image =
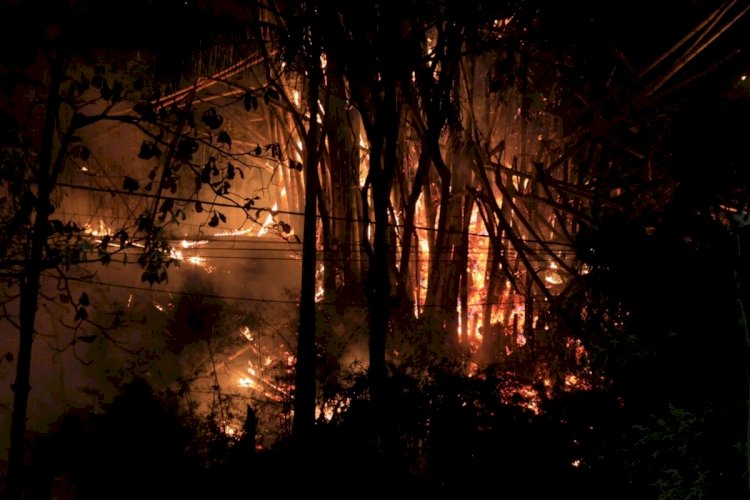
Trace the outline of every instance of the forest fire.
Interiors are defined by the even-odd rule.
[[[634,498],[741,498],[728,492],[747,480],[747,358],[747,268],[740,257],[746,243],[748,180],[741,168],[748,87],[744,40],[750,7],[742,2],[697,2],[674,17],[674,6],[649,5],[649,11],[596,1],[585,12],[539,3],[363,2],[188,2],[157,6],[137,0],[124,15],[137,34],[111,26],[109,13],[94,2],[64,2],[41,17],[22,1],[0,5],[9,51],[0,63],[0,317],[7,331],[0,350],[1,405],[0,424],[0,497],[6,494],[2,452],[7,446],[9,498],[93,498],[144,478],[128,497],[230,496],[221,484],[244,470],[271,492],[288,491],[288,475],[308,487],[307,477],[347,492],[371,485],[394,491],[382,478],[404,478],[415,491],[464,496],[513,483],[524,495],[539,484],[539,496],[610,497],[613,491]],[[739,387],[730,398],[716,393],[716,387]],[[184,473],[168,479],[167,463]],[[723,337],[706,341],[707,330]]]

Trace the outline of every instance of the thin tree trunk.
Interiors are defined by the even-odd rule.
[[[305,451],[309,449],[315,418],[316,384],[316,322],[315,299],[316,246],[316,197],[318,186],[317,174],[318,162],[318,147],[319,137],[317,120],[319,87],[321,81],[320,56],[314,52],[311,56],[309,91],[310,123],[306,144],[304,228],[300,307],[295,384],[293,435],[298,445]],[[312,47],[313,51],[320,51],[320,44],[313,42]]]
[[[31,237],[31,244],[26,267],[21,278],[19,349],[17,359],[16,378],[12,387],[14,395],[10,434],[10,444],[8,470],[8,492],[11,499],[20,498],[23,487],[26,426],[30,381],[31,357],[39,295],[43,253],[47,238],[51,205],[50,200],[55,174],[52,163],[56,122],[58,118],[59,106],[59,89],[62,72],[52,62],[51,77],[46,103],[46,112],[39,157],[38,174],[37,178],[38,188],[35,219]],[[57,154],[64,155],[62,150]]]
[[[462,263],[460,269],[460,298],[462,306],[461,311],[461,322],[462,328],[460,342],[464,342],[468,340],[469,319],[468,300],[469,282],[468,259],[470,223],[473,206],[473,198],[469,195],[465,196],[464,211],[464,225],[461,236],[461,247]]]
[[[749,328],[742,295],[741,277],[739,266],[742,261],[741,248],[741,237],[739,233],[735,235],[736,240],[737,262],[735,265],[734,275],[736,299],[738,314],[739,325],[744,338],[744,342],[747,348],[750,348],[750,328]],[[748,491],[750,491],[750,371],[746,371],[746,380],[748,393],[748,397],[746,402],[748,414],[746,424],[746,463],[748,474]]]
[[[402,235],[402,243],[399,272],[400,273],[399,284],[399,296],[403,299],[407,297],[408,291],[406,286],[409,281],[409,263],[411,255],[412,239],[416,235],[415,226],[415,220],[416,206],[421,195],[425,184],[428,180],[429,166],[430,165],[429,156],[425,150],[420,155],[417,171],[407,201],[405,209],[404,225]],[[419,282],[417,277],[417,286],[419,286]]]

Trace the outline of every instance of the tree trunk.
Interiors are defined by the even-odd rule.
[[[14,395],[10,434],[10,444],[8,470],[8,492],[11,499],[20,498],[23,487],[26,426],[29,393],[31,389],[30,384],[30,373],[33,342],[44,251],[47,238],[54,175],[52,162],[56,124],[59,111],[59,87],[63,72],[52,64],[51,77],[46,103],[45,119],[41,140],[37,180],[38,184],[37,200],[35,208],[36,214],[31,237],[31,246],[27,259],[27,264],[21,278],[19,349],[17,359],[16,378],[12,387]],[[58,155],[64,155],[65,151],[60,151]]]
[[[402,235],[402,244],[399,271],[400,275],[398,284],[399,288],[398,293],[401,300],[406,300],[410,291],[407,287],[409,281],[409,263],[411,256],[412,240],[416,236],[415,225],[415,220],[416,206],[421,195],[425,184],[428,180],[429,167],[430,165],[429,156],[425,150],[420,155],[417,171],[407,201],[405,209],[404,223]],[[419,277],[417,276],[414,282],[415,286],[419,286]],[[415,268],[416,272],[419,273],[418,264]]]
[[[294,417],[292,433],[297,444],[302,450],[308,450],[314,426],[316,393],[316,322],[315,299],[316,243],[316,198],[318,186],[318,147],[319,137],[317,119],[319,88],[321,79],[320,56],[315,52],[311,57],[309,90],[310,124],[306,139],[305,200],[302,268],[299,323],[295,380]],[[320,49],[320,45],[313,42],[313,52]]]

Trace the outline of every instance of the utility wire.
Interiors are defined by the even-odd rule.
[[[71,281],[84,283],[88,285],[94,285],[133,290],[154,292],[182,296],[194,296],[198,297],[233,301],[267,303],[298,305],[298,300],[292,300],[274,299],[241,297],[201,292],[171,291],[173,290],[142,287],[99,281],[92,281],[80,278],[66,277],[65,279]],[[354,307],[366,309],[370,307],[366,304],[352,303],[322,302],[317,302],[316,305],[321,306],[337,306]],[[499,305],[497,306],[516,304],[520,305],[522,301],[512,301],[473,303],[468,304],[467,307],[477,307],[491,305]],[[447,307],[443,304],[425,304],[417,306],[421,309],[424,308],[438,308]],[[48,277],[53,275],[46,274]]]
[[[253,207],[246,210],[240,204],[236,204],[192,198],[186,198],[170,196],[159,196],[155,194],[145,193],[141,193],[97,187],[58,182],[57,186],[83,190],[128,196],[146,197],[152,199],[170,200],[176,202],[188,203],[192,204],[198,202],[204,204],[208,207],[218,207],[235,209],[239,209],[245,211],[255,211],[258,213],[268,213],[274,216],[278,214],[300,216],[304,216],[303,212],[284,210],[274,210],[268,207]],[[333,216],[328,215],[325,219],[361,223],[373,223],[368,219],[361,219]],[[419,226],[415,225],[414,229],[418,230],[435,232],[439,229],[426,226]],[[543,242],[548,245],[556,245],[571,246],[568,243],[545,241]],[[488,234],[469,232],[469,236],[488,238]],[[445,230],[445,234],[463,234],[463,230]],[[403,224],[388,223],[389,227],[404,228]],[[322,218],[321,214],[316,214],[316,218]],[[534,242],[539,242],[544,240],[528,240]],[[259,224],[256,220],[252,222]]]

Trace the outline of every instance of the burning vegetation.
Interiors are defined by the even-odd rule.
[[[744,23],[747,10],[733,2],[694,12],[691,26],[650,46],[619,32],[606,53],[590,46],[600,33],[591,21],[553,6],[415,1],[399,8],[371,2],[361,8],[312,2],[260,2],[252,7],[232,1],[210,3],[210,16],[231,13],[236,26],[206,28],[210,46],[190,49],[191,67],[172,72],[168,84],[158,79],[164,60],[152,46],[143,51],[90,47],[47,26],[44,42],[66,49],[0,65],[5,76],[25,71],[28,79],[42,83],[37,106],[4,106],[0,209],[4,320],[18,330],[8,492],[19,497],[24,477],[32,350],[47,349],[63,371],[73,365],[84,390],[62,406],[88,408],[51,424],[52,437],[113,439],[112,427],[140,405],[163,425],[180,421],[161,454],[179,453],[205,488],[252,467],[269,491],[284,485],[283,468],[335,477],[334,468],[354,486],[362,478],[387,476],[424,491],[468,491],[473,476],[491,477],[499,470],[519,487],[549,476],[566,489],[597,493],[609,481],[628,485],[628,493],[679,497],[729,491],[737,486],[691,462],[663,470],[661,456],[649,462],[622,451],[633,438],[639,451],[687,437],[691,454],[704,448],[699,431],[719,414],[737,417],[737,407],[713,402],[695,408],[679,393],[665,409],[656,392],[640,397],[626,375],[630,365],[653,375],[655,352],[671,351],[676,334],[627,289],[618,244],[681,249],[697,261],[746,225],[745,178],[714,182],[710,201],[690,199],[692,177],[674,169],[689,134],[674,124],[683,114],[689,83],[703,80],[732,49],[713,43]],[[52,438],[35,443],[35,468],[80,485],[82,498],[94,497],[100,482],[46,463],[61,445]],[[744,318],[739,282],[740,267],[716,306]],[[553,26],[557,17],[582,29],[571,41]],[[20,79],[6,92],[20,103],[31,82]],[[677,214],[699,224],[704,233],[671,226]],[[731,99],[738,99],[736,65],[716,80],[733,79]],[[601,8],[599,23],[611,23],[621,9]],[[84,456],[75,463],[112,476]],[[745,370],[735,359],[726,370]],[[720,435],[723,445],[737,437]]]

